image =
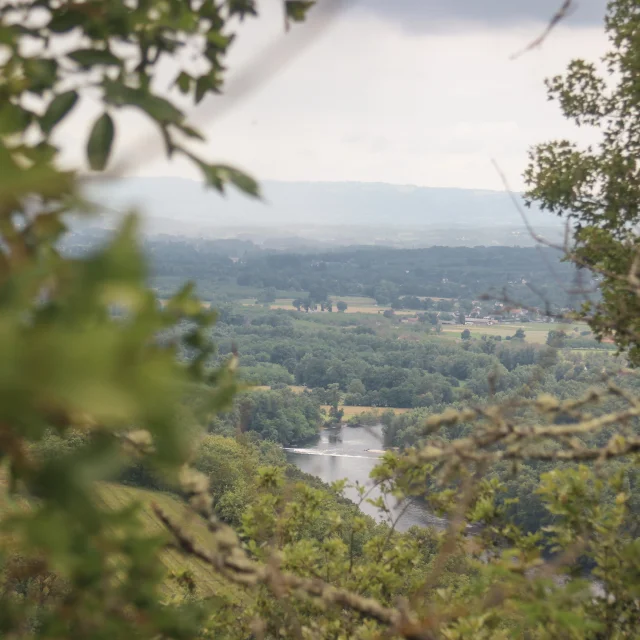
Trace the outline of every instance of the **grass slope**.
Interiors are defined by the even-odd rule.
[[[175,522],[181,524],[199,546],[205,549],[213,547],[213,540],[205,522],[190,511],[187,506],[177,498],[169,494],[112,483],[99,483],[99,496],[109,508],[120,509],[133,503],[140,505],[139,517],[146,532],[152,535],[162,534],[165,530],[153,512],[152,504],[156,504]],[[163,553],[162,560],[169,576],[187,571],[191,573],[198,589],[197,596],[208,597],[221,594],[230,595],[239,602],[246,599],[245,592],[224,579],[202,561],[185,556],[178,551],[169,549]],[[169,581],[167,586],[170,590],[174,589]]]
[[[156,504],[175,522],[183,525],[197,544],[205,549],[213,547],[213,539],[203,520],[194,514],[176,497],[169,494],[111,483],[102,482],[97,485],[99,498],[108,509],[121,509],[134,503],[140,505],[139,518],[145,532],[151,535],[161,535],[166,531],[153,512],[152,505]],[[179,551],[169,549],[163,552],[161,560],[167,571],[166,591],[168,595],[177,595],[181,590],[178,583],[171,579],[172,574],[178,575],[186,571],[190,573],[197,587],[196,596],[209,598],[222,595],[233,603],[240,604],[247,601],[248,595],[240,588],[225,580],[203,562],[183,555]],[[0,477],[0,516],[15,510],[29,509],[29,503],[26,498],[18,496],[8,501],[6,490],[6,477]]]

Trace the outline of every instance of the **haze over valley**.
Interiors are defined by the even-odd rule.
[[[230,188],[224,197],[212,190],[205,190],[200,182],[178,177],[124,178],[117,181],[92,185],[87,192],[94,201],[108,204],[109,211],[122,212],[134,206],[143,214],[146,233],[211,238],[243,238],[271,247],[285,249],[306,246],[324,247],[363,244],[409,247],[421,247],[437,245],[460,246],[532,246],[535,242],[526,229],[520,213],[507,192],[449,188],[434,188],[363,182],[301,182],[267,181],[261,183],[262,200],[253,199]],[[556,240],[560,238],[562,227],[558,218],[533,207],[525,209],[528,220],[541,235]],[[103,214],[98,224],[109,226],[114,224],[111,213]],[[516,196],[524,210],[522,196]]]

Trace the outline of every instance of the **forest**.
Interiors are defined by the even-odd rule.
[[[357,247],[324,253],[299,254],[256,250],[230,253],[222,241],[150,240],[145,245],[154,268],[154,285],[170,292],[171,279],[177,277],[195,281],[203,298],[214,297],[218,299],[226,292],[242,297],[251,297],[243,291],[274,289],[278,291],[293,292],[294,297],[309,297],[319,304],[330,296],[363,296],[372,298],[380,305],[397,304],[398,308],[427,309],[419,298],[462,298],[471,300],[483,295],[507,295],[522,305],[561,307],[575,305],[582,299],[569,291],[578,284],[586,291],[591,283],[591,276],[562,261],[562,254],[552,249],[541,252],[535,248],[519,247],[479,247],[471,248],[431,247],[427,249],[387,249],[383,247]]]
[[[102,232],[78,231],[77,220],[90,221],[110,206],[86,197],[86,183],[131,172],[137,153],[152,150],[123,112],[149,122],[166,158],[184,160],[207,188],[261,197],[259,182],[235,166],[209,160],[205,134],[192,122],[193,107],[224,92],[229,50],[245,21],[262,26],[257,2],[121,1],[0,3],[0,541],[0,635],[13,640],[134,638],[141,640],[265,639],[552,640],[617,640],[637,638],[640,618],[640,515],[638,466],[640,450],[640,282],[638,150],[640,146],[640,4],[635,0],[610,0],[604,25],[609,51],[602,64],[576,59],[545,85],[550,100],[567,120],[599,132],[599,144],[585,147],[566,139],[541,142],[529,149],[524,200],[567,222],[567,240],[562,247],[500,247],[399,249],[357,246],[319,252],[268,251],[244,241],[202,241],[148,237],[133,212]],[[324,482],[292,463],[292,449],[345,433],[380,433],[379,448],[345,455],[349,471],[369,461],[367,482],[347,477]],[[289,0],[282,2],[284,31],[295,33],[320,5]],[[431,524],[400,528],[401,514],[418,505],[432,516]],[[561,6],[546,32],[521,54],[532,56],[571,8],[570,1]],[[82,160],[66,154],[70,130],[83,132]],[[173,63],[173,85],[166,90],[167,61]],[[118,156],[119,143],[133,142]]]
[[[145,238],[143,247],[152,267],[152,285],[161,296],[170,296],[185,279],[196,283],[198,294],[205,300],[215,300],[217,304],[254,296],[265,301],[272,301],[277,297],[308,298],[318,304],[328,299],[353,296],[369,297],[379,304],[401,309],[429,310],[435,306],[428,299],[436,298],[473,300],[481,296],[508,297],[522,305],[554,309],[578,305],[585,300],[597,298],[597,292],[593,292],[594,275],[563,260],[563,253],[555,248],[525,247],[433,247],[417,249],[401,249],[372,246],[339,248],[326,252],[295,253],[265,249],[249,241],[196,239],[158,235]],[[81,254],[105,239],[105,232],[76,229],[65,241],[66,250],[72,255]]]

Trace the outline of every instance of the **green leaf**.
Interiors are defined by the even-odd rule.
[[[220,166],[220,168],[223,178],[230,182],[241,191],[254,197],[260,197],[260,190],[258,182],[245,173],[232,167],[226,166]]]
[[[205,140],[204,136],[196,129],[187,125],[179,124],[175,126],[185,135],[190,138],[196,139],[201,141]]]
[[[227,165],[210,165],[203,162],[188,153],[187,155],[198,164],[202,171],[208,186],[210,186],[224,194],[224,183],[231,183],[243,192],[254,197],[261,197],[259,186],[255,180],[243,172]]]
[[[183,71],[176,79],[174,84],[176,84],[181,93],[188,93],[191,88],[191,76]]]
[[[203,75],[197,79],[196,85],[195,96],[195,103],[199,104],[202,100],[211,87],[211,83],[210,79],[208,75]]]
[[[37,94],[41,94],[44,91],[51,88],[54,84],[56,80],[58,65],[56,61],[52,59],[32,59],[26,61],[24,65],[25,74],[29,82],[29,90]]]
[[[201,162],[197,162],[202,171],[205,179],[206,184],[211,187],[224,194],[224,181],[219,174],[219,172],[213,167]]]
[[[236,15],[242,19],[247,15],[256,16],[257,14],[255,3],[255,0],[227,0],[227,6],[230,17]]]
[[[12,46],[18,36],[17,31],[8,26],[0,25],[0,44],[5,45],[10,45]]]
[[[50,21],[48,27],[53,33],[63,33],[71,31],[75,27],[80,25],[83,18],[83,16],[80,12],[61,9],[53,13]]]
[[[95,171],[103,170],[107,164],[111,149],[114,136],[114,124],[110,115],[106,112],[96,120],[91,131],[87,145],[87,155],[91,169]]]
[[[40,120],[40,127],[45,134],[49,134],[53,129],[71,110],[75,105],[78,99],[78,95],[76,91],[69,91],[56,96],[50,103],[45,113]]]
[[[192,79],[190,75],[182,71],[177,78],[175,82],[182,94],[187,94],[190,90]]]
[[[120,82],[114,82],[106,80],[103,84],[107,101],[112,104],[119,106],[129,106],[136,107],[144,111],[152,118],[158,122],[174,124],[180,124],[184,119],[184,114],[168,100],[152,94],[145,90],[128,87]]]
[[[286,17],[296,22],[304,21],[307,12],[312,8],[316,1],[313,0],[307,1],[297,0],[285,0],[285,7]]]
[[[31,121],[31,113],[16,105],[7,101],[0,108],[0,135],[9,135],[22,132],[28,127]]]
[[[225,51],[234,39],[234,35],[223,35],[220,31],[216,30],[212,30],[207,33],[207,38],[208,42],[221,51]]]
[[[184,118],[184,114],[167,100],[147,93],[139,102],[138,106],[147,112],[153,118],[158,121],[173,123],[180,123]]]
[[[109,51],[96,49],[79,49],[71,53],[67,56],[79,64],[84,68],[88,68],[99,65],[121,65],[121,60]]]

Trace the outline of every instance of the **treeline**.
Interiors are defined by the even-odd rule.
[[[308,394],[296,394],[287,388],[270,390],[249,390],[237,396],[232,410],[217,415],[209,425],[209,431],[230,436],[243,431],[255,433],[265,440],[281,443],[286,446],[304,443],[317,435],[319,428],[323,421],[323,416],[318,398]]]
[[[474,299],[485,293],[502,292],[505,287],[513,299],[525,304],[543,306],[547,303],[562,306],[576,303],[566,293],[566,288],[576,280],[577,272],[573,266],[561,261],[561,255],[551,250],[513,247],[434,247],[419,249],[398,249],[379,247],[356,247],[316,253],[288,253],[246,248],[243,243],[215,240],[164,239],[160,237],[145,241],[145,250],[151,260],[154,277],[159,278],[193,279],[209,290],[213,283],[221,287],[236,286],[261,290],[303,292],[319,304],[330,294],[334,296],[366,296],[374,298],[381,306],[394,304],[396,308],[429,309],[431,305],[422,301],[424,297]]]
[[[416,342],[402,341],[354,322],[349,329],[322,323],[298,323],[293,312],[274,311],[251,318],[227,308],[222,310],[220,320],[213,333],[222,360],[235,351],[239,355],[240,372],[245,380],[262,385],[301,385],[311,389],[337,385],[346,405],[411,408],[423,407],[440,408],[451,403],[481,399],[488,395],[490,376],[494,392],[504,392],[522,387],[530,379],[535,379],[538,387],[565,397],[599,380],[604,370],[621,366],[609,355],[558,350],[547,345],[533,345],[521,339],[502,340],[486,337],[480,340],[449,342],[434,338]],[[305,422],[312,413],[306,413],[300,433],[287,427],[283,430],[302,438],[308,430]],[[273,431],[273,427],[260,419],[258,431]],[[286,400],[292,406],[301,400],[291,397]]]

